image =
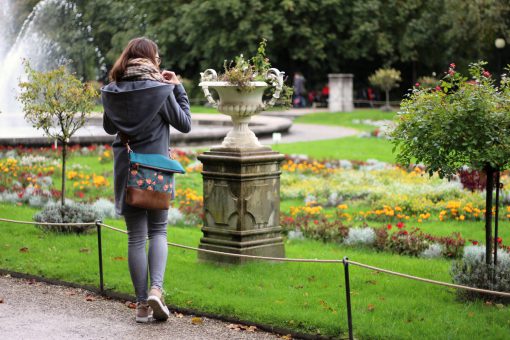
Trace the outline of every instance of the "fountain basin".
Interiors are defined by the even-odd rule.
[[[232,122],[229,116],[217,114],[192,114],[192,128],[190,132],[185,134],[171,128],[170,140],[172,146],[189,146],[219,143],[232,128]],[[37,130],[31,127],[24,119],[22,113],[0,113],[0,145],[9,145],[14,146],[22,144],[29,146],[35,146],[50,145],[54,142],[44,136],[42,130]],[[113,142],[115,136],[109,135],[103,130],[102,123],[102,113],[94,113],[85,126],[77,131],[70,141],[72,143],[85,144],[83,145],[109,143]],[[255,116],[251,118],[250,127],[257,137],[270,136],[275,132],[286,133],[290,128],[293,122],[289,119],[279,117]]]

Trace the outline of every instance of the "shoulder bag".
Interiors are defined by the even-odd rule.
[[[126,135],[121,135],[121,139],[128,149],[129,161],[128,178],[126,188],[126,203],[131,206],[145,209],[158,210],[164,210],[169,209],[170,202],[175,196],[175,183],[173,175],[176,173],[184,174],[185,170],[179,162],[166,156],[159,154],[149,154],[135,153],[129,146],[129,141]]]

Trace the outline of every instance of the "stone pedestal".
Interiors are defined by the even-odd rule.
[[[204,218],[202,230],[204,235],[201,239],[199,248],[238,254],[244,254],[277,257],[285,257],[284,246],[279,223],[280,201],[280,163],[284,159],[283,155],[273,151],[268,147],[253,148],[249,149],[216,147],[197,157],[203,164]],[[198,260],[238,264],[247,262],[253,259],[235,257],[198,252]]]
[[[329,102],[328,106],[330,112],[349,112],[353,111],[354,107],[353,102],[353,74],[328,74],[329,82]]]

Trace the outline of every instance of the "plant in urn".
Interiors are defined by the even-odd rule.
[[[266,42],[264,39],[260,44],[257,55],[247,61],[242,54],[229,64],[224,65],[225,73],[218,76],[215,70],[209,68],[201,74],[201,80],[200,84],[208,101],[222,113],[231,117],[233,124],[233,128],[227,135],[222,143],[223,148],[258,148],[262,147],[254,133],[248,127],[251,117],[272,106],[280,99],[280,94],[284,95],[285,99],[289,98],[289,88],[284,85],[284,73],[275,68],[271,68],[268,60],[265,56],[265,48]],[[263,100],[264,91],[270,87],[273,87],[271,97],[268,101]],[[219,99],[215,100],[208,89],[213,89],[218,93]]]

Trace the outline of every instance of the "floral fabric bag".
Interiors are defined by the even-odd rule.
[[[133,152],[126,143],[128,148],[129,160],[129,168],[128,179],[126,189],[126,204],[144,209],[161,210],[165,210],[169,208],[170,200],[175,197],[174,186],[174,173],[185,173],[184,169],[178,161],[159,154],[142,154]]]

